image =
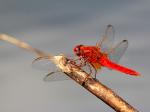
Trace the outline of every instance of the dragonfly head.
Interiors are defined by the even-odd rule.
[[[73,49],[75,54],[75,55],[80,56],[82,55],[81,47],[84,45],[78,45]]]

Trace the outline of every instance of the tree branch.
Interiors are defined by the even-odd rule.
[[[86,89],[98,98],[102,100],[105,103],[116,111],[119,112],[138,112],[135,108],[130,105],[120,97],[113,91],[109,88],[107,87],[97,80],[93,79],[91,76],[81,69],[75,65],[68,62],[66,57],[62,55],[63,56],[59,55],[61,56],[54,56],[54,60],[52,60],[58,67],[60,69],[68,76],[71,78]]]
[[[82,86],[98,98],[100,99],[109,106],[113,109],[118,112],[138,112],[135,108],[130,105],[113,91],[109,88],[104,85],[97,80],[93,79],[91,75],[87,74],[87,73],[77,66],[73,64],[69,63],[68,64],[68,60],[64,55],[54,56],[51,55],[43,52],[37,49],[32,47],[26,43],[23,42],[10,36],[4,34],[0,34],[0,39],[6,41],[19,47],[35,53],[39,56],[49,56],[51,61],[64,73],[72,79]]]

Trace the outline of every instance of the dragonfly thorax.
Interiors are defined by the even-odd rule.
[[[76,54],[78,57],[82,57],[84,59],[89,62],[99,62],[100,59],[103,54],[99,51],[101,50],[95,46],[91,46],[77,45],[74,49],[75,56]]]

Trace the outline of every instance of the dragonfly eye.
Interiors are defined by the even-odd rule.
[[[77,46],[74,50],[75,53],[78,57],[80,54],[80,50]]]
[[[78,56],[82,55],[81,54],[80,47],[83,45],[79,45],[75,47],[74,50],[75,54]]]

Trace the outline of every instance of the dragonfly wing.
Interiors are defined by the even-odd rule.
[[[126,50],[128,46],[128,41],[126,40],[124,40],[119,43],[113,48],[112,49],[109,53],[108,55],[110,59],[111,60],[116,63],[118,63],[121,57],[122,57]]]
[[[55,64],[53,64],[51,60],[52,58],[48,56],[42,56],[44,57],[39,57],[35,59],[32,63],[32,65],[34,68],[46,71],[52,71],[50,73],[45,76],[43,80],[46,81],[58,81],[71,79],[66,75],[62,73],[62,72],[58,70]]]
[[[43,57],[39,57],[35,59],[32,63],[33,68],[39,69],[40,70],[49,71],[53,71],[57,69],[56,65],[52,63],[51,59],[53,59],[51,57],[47,56],[41,56]]]
[[[105,35],[103,35],[101,40],[97,42],[96,46],[102,50],[102,52],[106,53],[109,52],[109,51],[112,47],[114,40],[115,31],[113,26],[111,25],[107,25],[107,27],[105,31]]]
[[[60,81],[72,79],[70,78],[66,75],[60,71],[54,71],[56,72],[51,72],[45,76],[43,80],[47,82],[52,81]]]

